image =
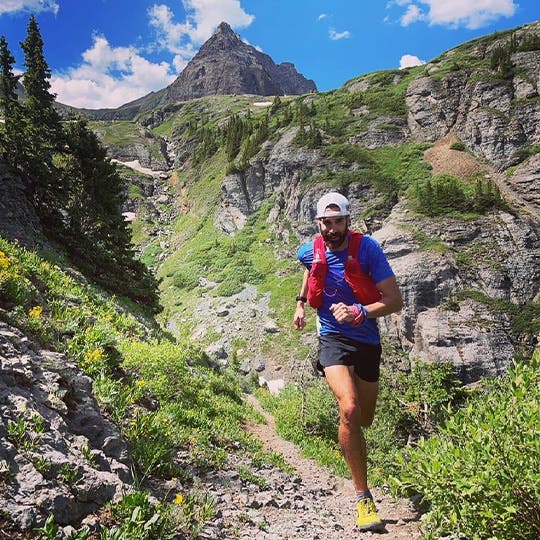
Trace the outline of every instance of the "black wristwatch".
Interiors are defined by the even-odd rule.
[[[307,298],[303,296],[299,295],[297,295],[296,298],[296,302],[300,301],[304,303],[308,302],[307,301]]]

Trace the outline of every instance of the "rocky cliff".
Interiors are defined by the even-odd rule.
[[[0,160],[0,234],[9,240],[16,240],[22,245],[30,249],[35,249],[47,245],[40,221],[29,199],[29,193],[28,184],[30,180],[8,167],[4,162]]]

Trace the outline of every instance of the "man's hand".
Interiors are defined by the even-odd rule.
[[[355,318],[356,313],[353,306],[348,306],[342,302],[336,304],[332,304],[329,309],[332,313],[339,324],[346,322],[352,323]]]
[[[305,310],[303,304],[298,304],[296,308],[293,321],[295,326],[297,330],[301,330],[305,327],[306,323],[305,318]]]

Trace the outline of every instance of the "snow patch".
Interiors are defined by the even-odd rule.
[[[144,174],[156,177],[161,175],[166,174],[166,171],[162,171],[160,170],[156,171],[149,168],[145,167],[140,164],[139,160],[129,161],[130,162],[125,162],[115,159],[111,159],[111,162],[120,164],[135,170]]]

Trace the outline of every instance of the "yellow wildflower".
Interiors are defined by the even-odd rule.
[[[34,319],[38,319],[41,317],[43,309],[42,306],[34,306],[29,312],[28,314],[30,318]]]
[[[183,495],[181,494],[176,494],[175,501],[174,499],[174,504],[180,505],[183,503],[184,499]]]
[[[90,350],[86,352],[86,358],[88,362],[98,362],[103,356],[103,352],[101,349],[97,348],[96,349]]]
[[[7,269],[10,265],[10,261],[8,257],[4,252],[0,251],[0,269]]]
[[[136,384],[136,386],[140,388],[141,387],[145,386],[146,385],[146,381],[142,380],[137,380],[135,384]]]

